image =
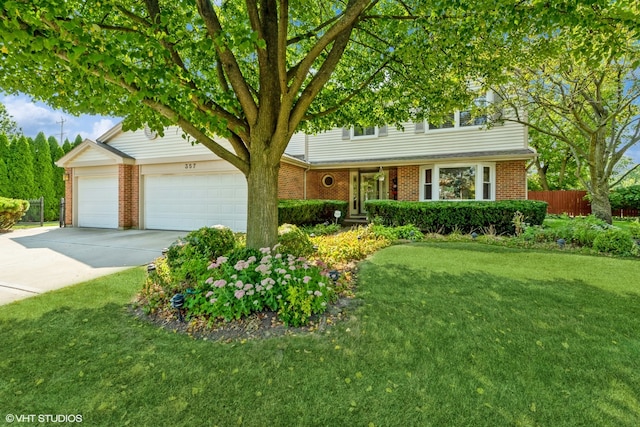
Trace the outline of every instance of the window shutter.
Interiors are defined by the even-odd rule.
[[[425,131],[425,122],[423,121],[419,122],[416,122],[415,125],[415,133],[424,133]]]
[[[342,138],[343,140],[347,140],[350,139],[351,135],[350,128],[344,127],[342,129]]]
[[[388,135],[388,129],[387,125],[385,125],[380,127],[379,127],[378,131],[378,135],[379,137],[383,137]]]
[[[490,118],[493,123],[499,123],[502,121],[503,113],[503,108],[502,104],[504,99],[495,91],[493,91],[493,107],[494,111]]]

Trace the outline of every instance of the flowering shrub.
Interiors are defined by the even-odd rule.
[[[279,252],[287,254],[292,254],[299,257],[308,257],[313,253],[314,249],[313,245],[309,239],[309,236],[296,226],[291,224],[283,224],[278,229],[278,242],[280,245]]]
[[[191,282],[196,281],[204,273],[211,260],[217,257],[228,253],[233,250],[236,245],[235,237],[232,231],[227,227],[220,225],[216,225],[211,227],[203,227],[187,234],[183,239],[179,239],[170,246],[167,255],[168,263],[176,280]]]
[[[268,248],[260,249],[260,256],[252,255],[243,260],[234,251],[227,257],[221,256],[209,265],[209,278],[198,283],[196,288],[187,294],[185,305],[188,317],[206,316],[212,319],[238,319],[253,312],[268,310],[277,311],[280,318],[287,325],[298,326],[306,323],[311,315],[324,312],[328,304],[336,297],[323,264],[312,264],[305,258],[279,253],[277,247],[272,250]],[[241,249],[246,254],[253,250]]]
[[[317,246],[317,251],[315,256],[330,265],[334,266],[347,263],[356,260],[360,260],[371,254],[377,250],[390,245],[390,240],[386,237],[377,235],[371,227],[359,227],[336,235],[313,237],[311,239],[312,243]]]

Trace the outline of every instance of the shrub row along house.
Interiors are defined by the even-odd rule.
[[[315,135],[295,134],[282,159],[279,181],[279,197],[283,199],[334,199],[348,201],[347,218],[366,217],[365,200],[390,199],[410,201],[429,200],[494,200],[527,199],[525,162],[536,154],[529,147],[526,127],[508,122],[487,127],[485,116],[473,118],[468,111],[457,111],[438,127],[428,123],[407,123],[401,131],[394,127],[342,128]],[[191,144],[177,127],[166,128],[163,138],[147,129],[134,132],[124,131],[119,124],[95,141],[86,140],[56,163],[65,168],[66,200],[65,223],[80,227],[192,230],[207,225],[224,224],[237,232],[246,229],[247,189],[245,178],[240,172],[199,144]]]

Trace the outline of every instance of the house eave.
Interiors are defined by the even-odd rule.
[[[311,169],[325,169],[329,168],[336,169],[359,168],[368,167],[403,166],[427,164],[436,162],[440,163],[445,162],[497,161],[518,160],[529,160],[537,156],[536,152],[530,149],[478,152],[451,153],[421,156],[394,157],[362,159],[355,159],[326,162],[310,162],[309,164]]]

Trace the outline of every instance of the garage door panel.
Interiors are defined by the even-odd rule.
[[[145,228],[152,229],[183,230],[187,231],[210,225],[221,224],[229,227],[235,231],[246,231],[246,204],[247,196],[246,181],[240,173],[222,173],[220,174],[194,175],[155,175],[145,176],[144,183],[144,206]]]
[[[118,182],[116,176],[102,176],[98,177],[78,177],[78,227],[84,227],[109,228],[118,228]]]

